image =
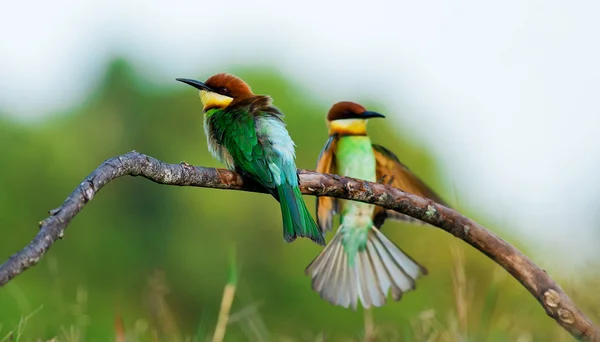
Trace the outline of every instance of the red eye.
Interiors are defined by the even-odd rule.
[[[229,89],[225,87],[221,87],[218,89],[219,93],[224,95],[229,93]]]

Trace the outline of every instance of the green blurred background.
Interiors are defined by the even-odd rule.
[[[303,238],[289,245],[282,242],[279,206],[270,196],[243,192],[158,185],[142,178],[123,177],[107,185],[70,224],[63,240],[59,241],[39,263],[0,290],[0,339],[26,321],[21,340],[50,339],[58,335],[60,341],[112,341],[121,321],[130,340],[174,340],[187,338],[201,340],[211,335],[217,320],[223,289],[229,278],[231,249],[235,249],[239,268],[239,282],[225,341],[283,340],[310,341],[325,333],[330,340],[360,340],[365,328],[363,312],[331,306],[311,290],[304,268],[320,252],[320,247]],[[195,91],[173,80],[172,84],[150,87],[126,60],[116,59],[107,64],[104,77],[83,103],[68,111],[51,115],[35,123],[24,123],[0,114],[0,158],[4,165],[0,170],[0,226],[4,232],[0,241],[0,256],[4,259],[29,242],[37,232],[37,224],[51,208],[57,207],[85,176],[106,159],[134,149],[167,162],[220,167],[207,150],[202,128],[201,105]],[[422,341],[566,341],[572,338],[551,320],[532,296],[492,261],[449,234],[432,227],[387,222],[383,231],[429,270],[429,275],[418,281],[417,290],[406,294],[402,300],[371,311],[380,340]],[[286,115],[288,129],[297,146],[297,167],[312,169],[326,139],[325,114],[331,104],[311,100],[310,91],[272,69],[258,66],[234,68],[233,72],[247,81],[256,93],[270,94]],[[374,141],[388,147],[453,206],[461,210],[460,198],[450,184],[442,184],[440,171],[430,153],[416,142],[402,121],[393,127],[380,120],[368,126]],[[598,274],[591,269],[576,280],[556,277],[571,296],[598,323],[600,319],[592,299],[597,297]],[[511,235],[474,212],[462,211],[528,253]],[[383,104],[355,98],[370,109],[385,113],[389,111]],[[314,208],[314,197],[305,197],[309,207]],[[201,69],[197,75],[208,75],[213,72]]]

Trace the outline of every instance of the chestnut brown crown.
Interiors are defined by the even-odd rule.
[[[354,135],[366,135],[366,131],[367,119],[374,118],[384,118],[385,116],[376,112],[368,111],[362,106],[356,103],[348,101],[343,101],[334,104],[328,112],[327,119],[329,130],[329,134]]]
[[[353,102],[347,101],[340,101],[342,102],[335,103],[330,109],[327,116],[327,120],[330,121],[346,119],[365,119],[380,117],[385,117],[384,115],[371,111],[367,111],[364,107],[359,104]]]
[[[227,73],[220,73],[212,76],[206,80],[205,85],[209,87],[212,91],[225,96],[231,97],[235,99],[254,95],[249,85],[241,79],[231,74]]]
[[[364,107],[356,103],[348,101],[340,101],[342,102],[335,103],[330,109],[326,118],[330,121],[344,119],[348,119],[359,118],[362,113],[366,111]]]

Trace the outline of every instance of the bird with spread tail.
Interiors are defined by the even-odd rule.
[[[282,215],[284,241],[292,243],[298,236],[308,238],[320,245],[325,245],[325,240],[321,231],[312,217],[306,206],[299,188],[299,179],[295,162],[295,145],[290,136],[283,120],[284,114],[272,104],[272,100],[270,96],[255,95],[248,84],[236,76],[225,73],[220,73],[210,77],[205,83],[190,79],[177,78],[177,80],[199,89],[199,95],[203,105],[204,121],[204,128],[209,150],[216,159],[225,164],[228,169],[233,170],[245,177],[260,184],[274,197],[279,201]]]
[[[387,218],[413,222],[422,222],[405,215],[371,204],[328,197],[317,197],[317,222],[324,233],[332,229],[333,215],[340,213],[340,226],[332,239],[324,249],[306,268],[306,273],[312,277],[312,287],[324,299],[335,305],[356,309],[359,299],[364,308],[377,307],[384,305],[390,289],[394,300],[400,300],[403,293],[415,289],[415,282],[418,277],[427,274],[427,269],[415,261],[381,233],[379,229]],[[366,132],[367,120],[374,118],[384,118],[384,115],[371,111],[356,103],[344,101],[334,104],[328,112],[327,119],[329,137],[318,159],[316,172],[329,173],[375,182],[382,182],[407,192],[421,196],[443,204],[443,200],[429,188],[404,165],[399,160],[394,154],[382,146],[373,144]]]

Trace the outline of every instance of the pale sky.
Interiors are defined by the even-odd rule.
[[[590,260],[599,260],[600,224],[600,134],[600,47],[598,43],[600,3],[591,1],[515,0],[498,2],[468,1],[301,1],[293,5],[283,1],[96,1],[57,0],[50,2],[5,2],[0,13],[0,109],[18,117],[36,118],[45,113],[69,108],[81,101],[100,79],[107,59],[117,53],[136,60],[138,69],[147,71],[152,84],[172,84],[175,77],[193,77],[198,70],[220,71],[232,65],[271,65],[293,79],[298,80],[323,103],[330,103],[359,96],[384,103],[392,125],[406,124],[420,143],[431,149],[440,164],[447,190],[455,190],[461,206],[481,212],[497,222],[493,230],[502,235],[500,228],[517,232],[526,244],[539,247],[533,259],[542,267],[567,270],[589,266]],[[408,112],[393,112],[396,107]]]

